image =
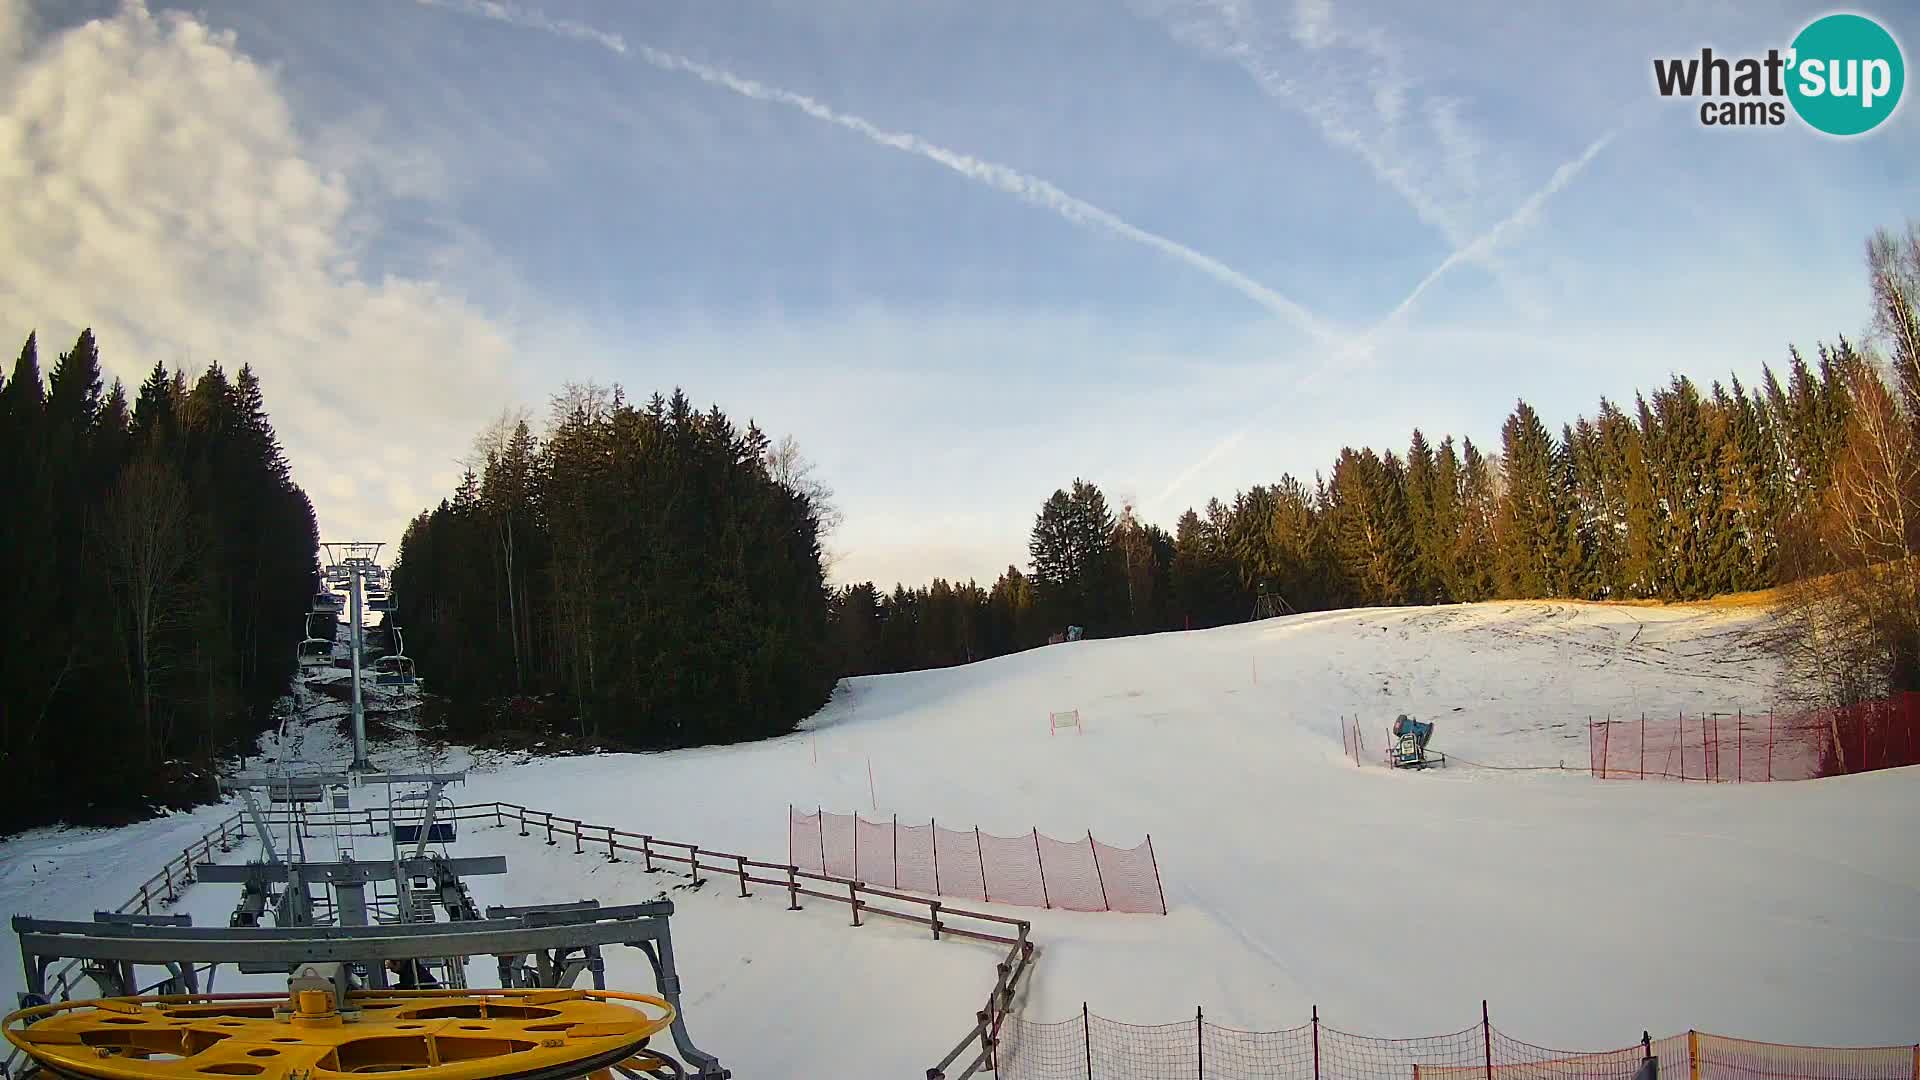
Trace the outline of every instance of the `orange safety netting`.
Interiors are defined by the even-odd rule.
[[[1884,701],[1865,702],[1841,708],[1756,716],[1739,713],[1713,713],[1591,721],[1589,727],[1591,771],[1601,779],[1658,779],[1742,782],[1808,779],[1920,764],[1920,693],[1907,692]]]
[[[871,885],[970,900],[1073,910],[1164,914],[1166,910],[1150,838],[1130,849],[1099,843],[1090,833],[1083,839],[1063,841],[1033,831],[1013,837],[938,826],[869,821],[857,815],[794,811],[790,811],[790,859],[801,870],[861,881]]]
[[[1005,1080],[1144,1080],[1203,1077],[1207,1080],[1645,1080],[1656,1076],[1684,1080],[1908,1080],[1920,1074],[1920,1046],[1848,1047],[1785,1046],[1690,1032],[1603,1052],[1558,1051],[1514,1039],[1484,1024],[1445,1035],[1406,1039],[1355,1035],[1318,1022],[1276,1031],[1248,1031],[1209,1023],[1200,1013],[1181,1023],[1130,1025],[1085,1012],[1058,1023],[1037,1023],[1016,1015],[1005,1016],[995,1054],[996,1075]]]

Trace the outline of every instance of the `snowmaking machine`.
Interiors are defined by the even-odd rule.
[[[1446,766],[1446,758],[1444,754],[1431,750],[1428,745],[1434,729],[1433,722],[1421,722],[1402,714],[1397,717],[1391,730],[1390,763],[1395,768],[1424,769],[1434,765]]]

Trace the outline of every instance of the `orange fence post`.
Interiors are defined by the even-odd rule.
[[[1700,1064],[1698,1046],[1698,1032],[1690,1029],[1688,1033],[1689,1080],[1699,1080],[1700,1072]]]
[[[1743,715],[1741,711],[1737,709],[1736,714],[1736,782],[1741,782],[1743,778],[1743,746],[1744,742]]]
[[[1610,745],[1610,734],[1611,724],[1610,720],[1605,722],[1603,730],[1601,755],[1600,778],[1605,779],[1607,774],[1608,756]],[[1590,732],[1593,725],[1590,717]]]

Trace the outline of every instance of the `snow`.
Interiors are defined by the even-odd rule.
[[[1325,1020],[1348,1031],[1413,1036],[1467,1027],[1488,998],[1496,1027],[1540,1045],[1596,1050],[1690,1028],[1787,1043],[1906,1044],[1915,1038],[1912,1003],[1920,998],[1920,849],[1908,831],[1920,806],[1920,769],[1808,782],[1718,786],[1596,781],[1585,775],[1587,718],[1770,709],[1777,668],[1756,642],[1765,620],[1754,608],[1499,603],[1315,613],[1208,631],[1058,645],[957,669],[854,679],[797,735],[745,746],[526,761],[450,751],[438,766],[472,768],[457,802],[502,800],[761,858],[785,859],[788,804],[1017,833],[1030,829],[1129,846],[1151,832],[1165,884],[1168,916],[987,908],[1032,919],[1040,956],[1018,1008],[1037,1020],[1061,1019],[1081,1009],[1141,1024],[1187,1018],[1199,1004],[1213,1022],[1261,1030],[1297,1025],[1317,1003]],[[825,1061],[847,1076],[918,1075],[962,1036],[992,981],[995,946],[928,939],[921,927],[874,918],[854,930],[845,907],[813,900],[791,913],[778,889],[740,900],[734,882],[715,877],[696,893],[675,878],[470,821],[454,853],[507,855],[512,874],[472,881],[482,903],[669,897],[693,1038],[743,1076],[794,1075]],[[39,833],[0,843],[0,909],[76,918],[115,902],[225,810],[209,810],[107,832]],[[1359,717],[1373,757],[1399,712],[1438,722],[1433,742],[1456,766],[1417,774],[1357,767],[1342,755],[1341,717]],[[269,741],[268,752],[333,768],[346,746],[329,720]],[[233,890],[197,887],[182,902],[200,924],[224,925]],[[637,953],[609,957],[611,984],[651,989]],[[418,742],[405,738],[374,755],[393,766],[433,765]],[[1049,734],[1049,712],[1078,708],[1085,732]],[[1569,771],[1492,771],[1464,763],[1569,767]],[[52,858],[86,878],[31,869]]]

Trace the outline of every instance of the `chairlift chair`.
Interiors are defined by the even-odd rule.
[[[410,686],[416,683],[413,664],[410,658],[403,655],[397,654],[379,658],[375,664],[375,681],[377,685],[388,686]]]
[[[300,665],[304,668],[316,668],[328,666],[332,660],[333,642],[322,638],[309,637],[300,642],[299,653]]]
[[[310,613],[317,614],[338,614],[341,609],[341,600],[335,593],[328,591],[321,591],[314,594]]]
[[[425,807],[426,791],[395,795],[395,803],[410,803],[415,805],[396,805],[391,812],[392,832],[395,841],[402,844],[419,842],[421,826],[425,819]],[[455,805],[450,797],[442,795],[435,804],[435,820],[428,830],[427,843],[445,844],[454,841],[457,835]]]

